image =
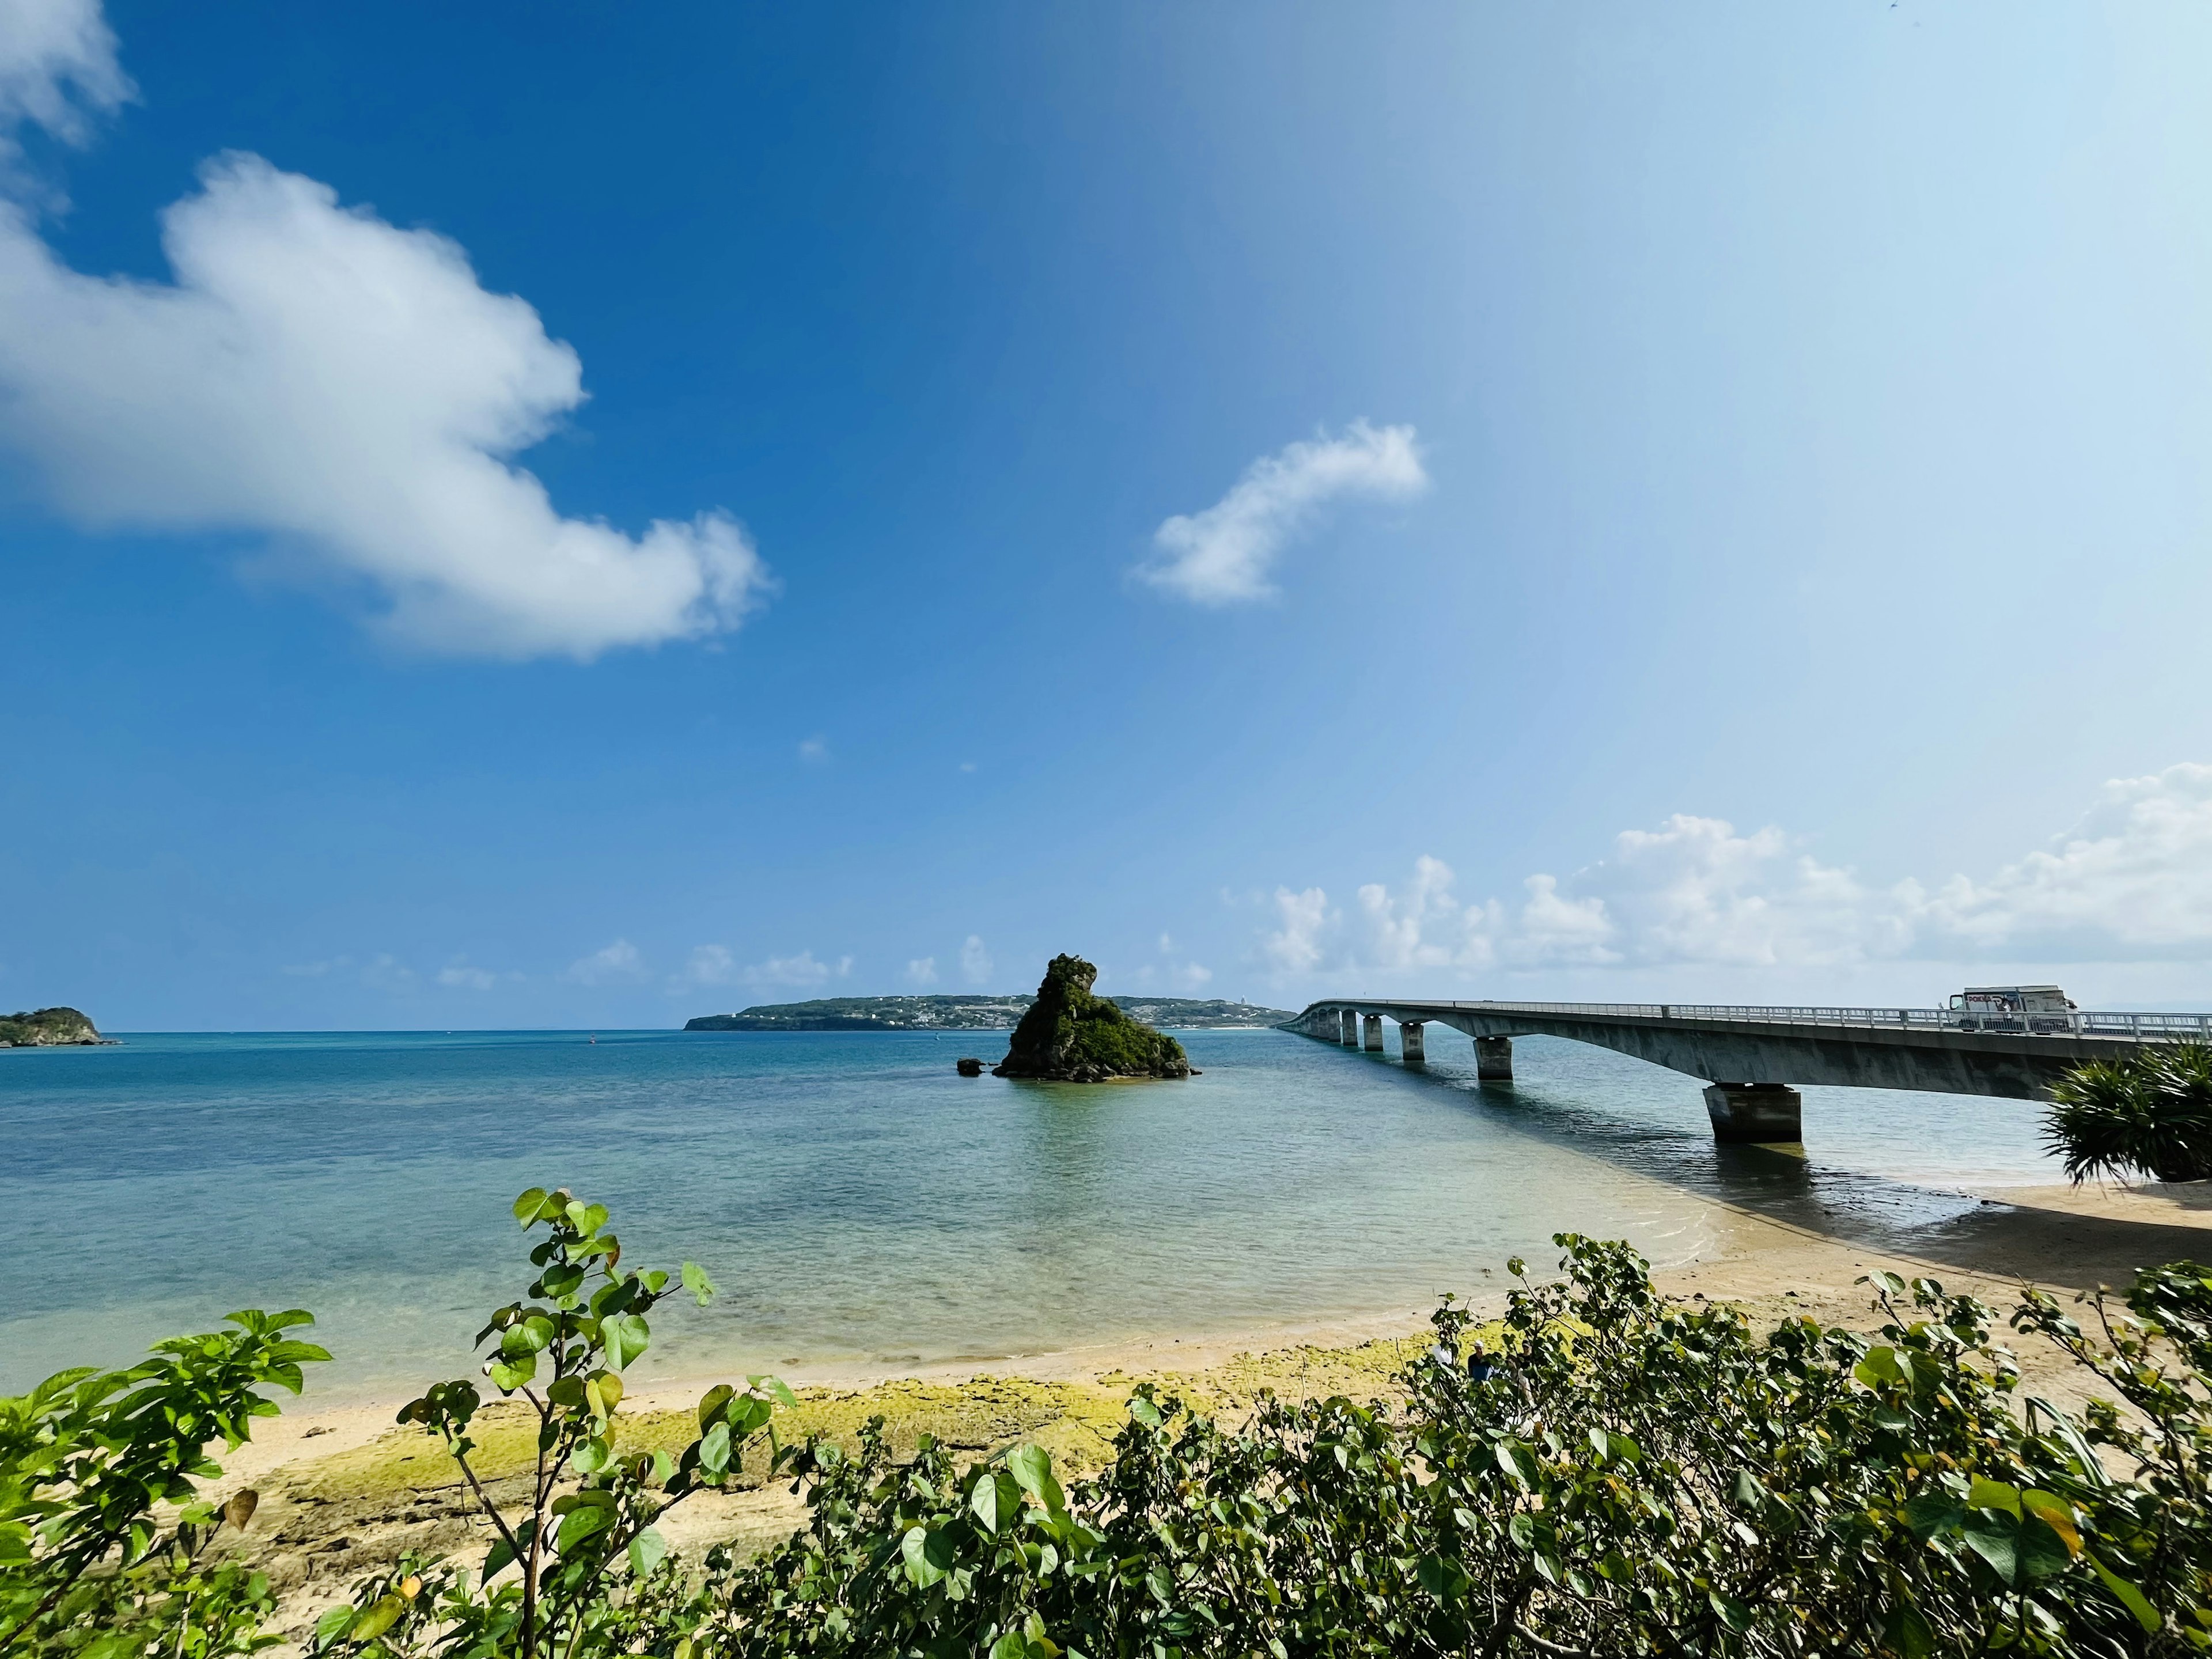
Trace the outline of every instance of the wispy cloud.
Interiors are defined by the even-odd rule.
[[[1511,900],[1460,901],[1452,869],[1437,859],[1422,857],[1406,883],[1359,886],[1350,906],[1334,906],[1320,886],[1274,892],[1274,923],[1259,939],[1261,960],[1281,976],[1437,969],[1635,968],[1696,964],[1825,967],[1875,961],[2212,962],[2212,766],[2183,763],[2151,775],[2112,781],[2075,828],[1979,880],[1962,874],[1929,886],[1915,878],[1874,886],[1849,869],[1821,864],[1778,827],[1742,834],[1725,820],[1686,814],[1615,836],[1611,855],[1566,875],[1530,874]]]
[[[839,957],[833,964],[815,959],[810,951],[803,951],[794,957],[769,959],[763,963],[747,966],[742,972],[746,983],[752,986],[812,988],[825,985],[830,979],[847,977],[850,973],[854,960],[850,955]]]
[[[497,982],[497,976],[490,971],[468,964],[465,958],[458,958],[438,972],[437,981],[441,986],[483,991],[491,990]]]
[[[618,939],[609,945],[571,963],[562,976],[573,983],[593,986],[646,978],[647,970],[638,949],[625,939]]]
[[[994,974],[994,962],[981,937],[972,934],[966,939],[960,953],[960,966],[963,980],[971,987],[980,988],[988,984]]]
[[[811,765],[826,764],[830,757],[830,750],[825,738],[817,734],[802,740],[798,745],[797,751],[801,761]]]
[[[118,60],[116,39],[105,20],[98,0],[15,0],[0,13],[0,171],[13,181],[19,149],[15,134],[25,125],[35,125],[64,143],[81,144],[89,137],[95,116],[112,112],[136,93]]]
[[[183,532],[222,529],[264,533],[289,562],[371,595],[378,629],[414,649],[498,658],[596,654],[731,629],[769,590],[769,574],[743,528],[720,511],[653,522],[641,536],[556,512],[541,482],[512,461],[584,401],[580,359],[520,297],[486,291],[459,245],[430,231],[399,229],[313,180],[233,152],[204,165],[198,190],[161,216],[171,283],[80,274],[62,263],[21,202],[0,202],[0,441],[27,459],[55,504],[85,525]],[[15,181],[14,133],[28,121],[68,140],[129,92],[97,6],[84,0],[15,0],[0,13],[0,181]]]
[[[908,961],[905,970],[908,981],[918,987],[925,987],[936,983],[939,976],[936,961],[933,956]]]
[[[1352,495],[1399,501],[1419,494],[1429,483],[1412,426],[1374,427],[1358,420],[1339,438],[1321,434],[1255,460],[1220,501],[1196,514],[1171,516],[1155,532],[1156,558],[1139,567],[1137,574],[1156,586],[1201,605],[1222,605],[1265,598],[1274,592],[1268,574],[1281,549],[1331,501]]]

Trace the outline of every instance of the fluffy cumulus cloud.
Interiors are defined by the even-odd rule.
[[[980,936],[971,934],[966,939],[960,953],[960,966],[963,979],[971,987],[983,987],[991,979],[994,968],[994,959]]]
[[[197,190],[161,216],[171,283],[89,276],[68,269],[42,237],[32,204],[0,201],[0,441],[27,459],[59,508],[88,526],[246,532],[264,539],[273,562],[361,590],[386,635],[416,649],[506,658],[596,653],[730,629],[768,591],[766,568],[740,526],[719,511],[653,522],[641,536],[556,512],[539,479],[513,462],[584,400],[580,360],[521,298],[486,291],[458,244],[427,230],[398,228],[317,181],[234,153],[206,163]],[[127,90],[95,5],[9,0],[0,15],[0,116],[70,135]],[[9,38],[17,13],[38,24],[31,35]]]
[[[490,971],[469,964],[465,958],[458,958],[439,971],[436,981],[441,987],[485,991],[494,988],[497,977]]]
[[[911,960],[907,963],[906,976],[908,981],[918,988],[925,988],[937,982],[939,976],[936,961],[933,956]]]
[[[1255,461],[1219,502],[1197,514],[1168,518],[1155,532],[1156,556],[1136,572],[1143,580],[1180,597],[1208,606],[1260,599],[1274,592],[1268,575],[1281,550],[1331,502],[1351,496],[1401,501],[1419,494],[1429,483],[1413,426],[1376,427],[1358,420],[1340,436],[1299,441]]]
[[[1808,855],[1777,828],[1743,834],[1724,820],[1686,815],[1616,836],[1610,856],[1562,877],[1534,873],[1510,899],[1462,900],[1449,866],[1423,856],[1403,884],[1362,885],[1350,905],[1334,904],[1322,887],[1276,890],[1273,922],[1258,941],[1261,962],[1284,978],[1337,973],[1720,965],[1817,966],[1911,958],[1956,961],[2212,961],[2212,767],[2185,763],[2149,776],[2114,781],[2074,830],[1979,881],[1960,874],[1931,889],[1914,878],[1878,887]]]

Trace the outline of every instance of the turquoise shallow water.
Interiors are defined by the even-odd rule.
[[[311,1307],[337,1358],[316,1390],[327,1399],[386,1392],[463,1371],[483,1310],[516,1295],[528,1276],[507,1204],[526,1186],[565,1184],[611,1207],[631,1265],[706,1264],[724,1292],[710,1309],[665,1317],[647,1364],[670,1372],[738,1364],[909,1363],[1031,1352],[1167,1332],[1225,1333],[1417,1307],[1522,1253],[1543,1261],[1559,1229],[1629,1237],[1660,1262],[1685,1260],[1708,1240],[1712,1197],[1881,1241],[1967,1208],[1947,1187],[2053,1179],[2025,1103],[1840,1090],[1807,1091],[1807,1162],[1714,1147],[1694,1080],[1571,1042],[1519,1040],[1515,1087],[1478,1087],[1467,1044],[1431,1027],[1439,1051],[1425,1073],[1273,1030],[1183,1033],[1201,1077],[1185,1082],[1085,1088],[958,1079],[954,1057],[1001,1051],[1002,1035],[842,1034],[520,1033],[132,1036],[118,1048],[0,1053],[0,1160],[16,1271],[0,1324],[0,1390],[12,1391],[69,1363],[122,1363],[154,1337],[211,1324],[240,1305]]]

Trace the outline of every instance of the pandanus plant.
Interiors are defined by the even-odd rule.
[[[2082,1064],[2054,1085],[2043,1136],[2051,1150],[2063,1158],[2066,1175],[2077,1186],[2088,1178],[2145,1173],[2164,1181],[2193,1181],[2212,1177],[2212,1046],[2191,1042],[2154,1045],[2127,1059]]]

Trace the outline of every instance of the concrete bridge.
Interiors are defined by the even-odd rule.
[[[1440,1023],[1473,1037],[1480,1082],[1510,1083],[1513,1036],[1544,1034],[1606,1047],[1707,1081],[1705,1096],[1717,1140],[1736,1144],[1802,1140],[1802,1085],[1833,1085],[2041,1099],[2061,1073],[2081,1061],[2130,1056],[2148,1043],[2183,1039],[2212,1042],[2212,1015],[2071,1012],[1996,1021],[1935,1009],[1727,1006],[1684,1004],[1620,1005],[1356,1000],[1315,1002],[1283,1028],[1370,1052],[1382,1051],[1384,1018],[1400,1024],[1401,1053],[1409,1066],[1425,1063],[1425,1026]]]

